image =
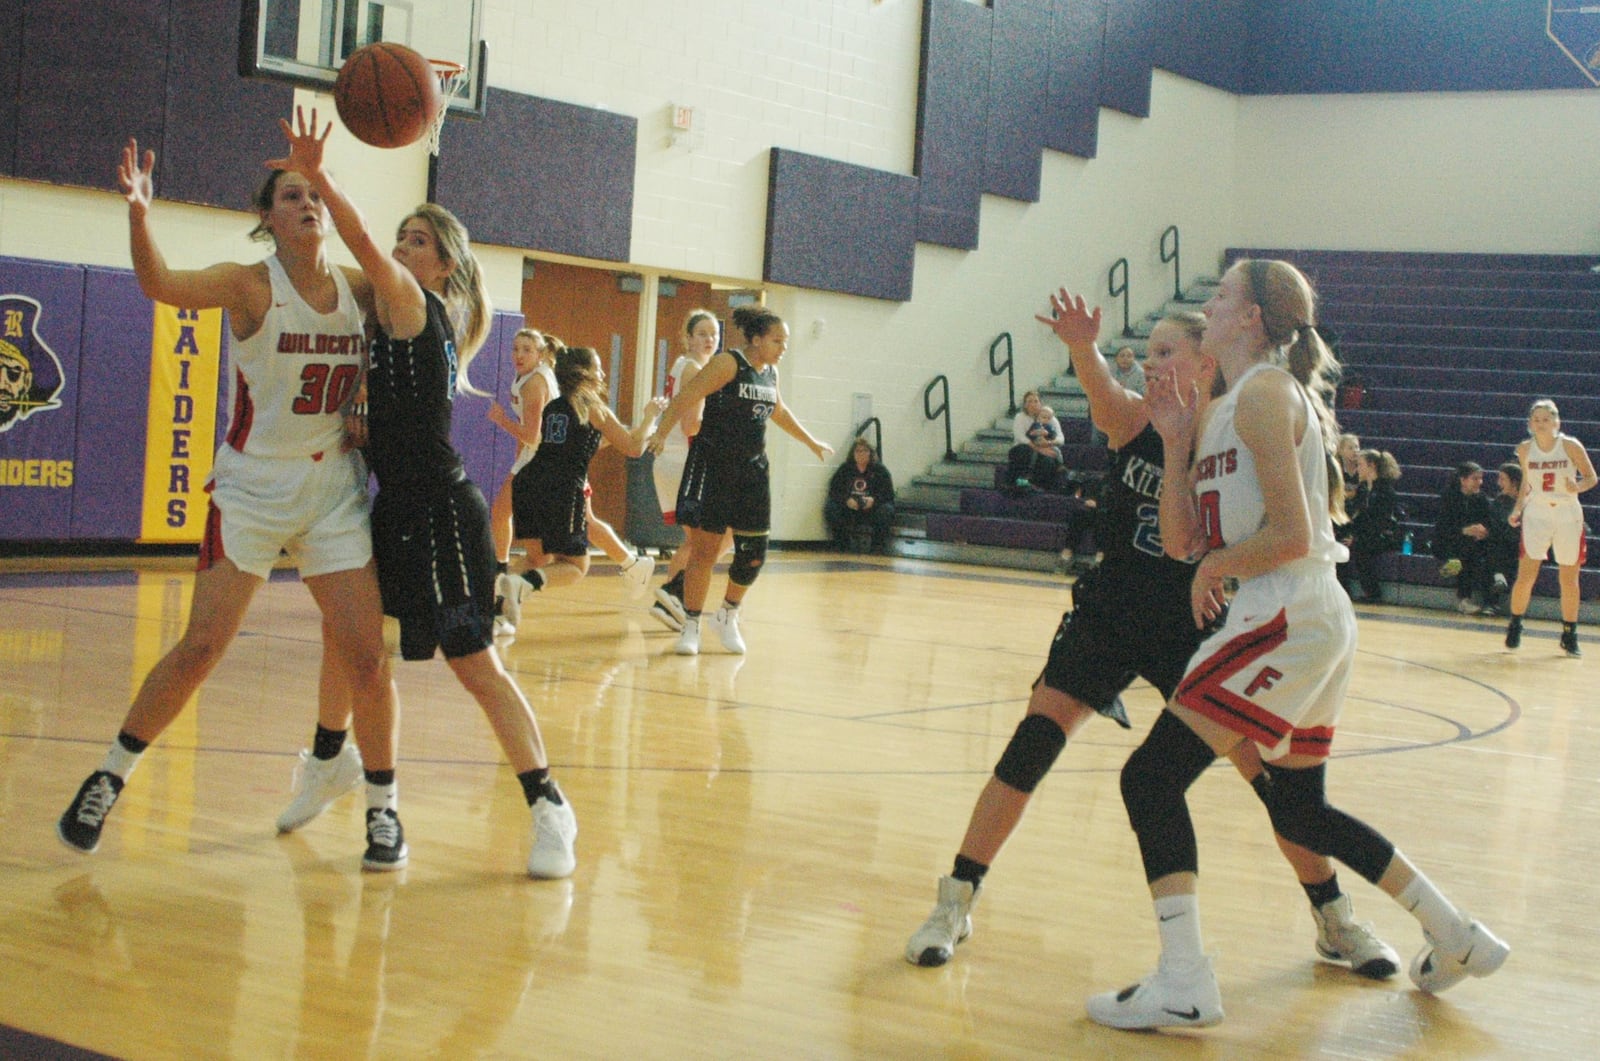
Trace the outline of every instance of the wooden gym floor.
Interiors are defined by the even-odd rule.
[[[531,700],[580,825],[577,874],[563,883],[526,879],[527,809],[483,719],[440,662],[396,665],[403,707],[400,783],[412,865],[399,875],[361,873],[361,800],[351,795],[296,835],[274,835],[296,754],[312,732],[319,646],[315,607],[293,577],[268,583],[218,672],[136,771],[93,857],[67,851],[53,823],[115,733],[137,681],[182,628],[191,581],[186,560],[0,568],[0,1055],[71,1056],[69,1045],[120,1057],[923,1058],[927,1057],[1514,1058],[1591,1056],[1600,1038],[1600,716],[1594,693],[1600,638],[1580,661],[1559,655],[1552,624],[1533,623],[1519,653],[1500,649],[1500,622],[1404,609],[1362,609],[1360,663],[1329,778],[1333,799],[1387,832],[1446,892],[1513,945],[1502,972],[1432,999],[1399,978],[1372,984],[1316,959],[1306,901],[1272,846],[1263,808],[1229,770],[1215,769],[1190,794],[1200,833],[1205,932],[1222,984],[1226,1022],[1195,1034],[1121,1034],[1086,1020],[1085,996],[1131,982],[1154,966],[1155,928],[1115,775],[1160,706],[1148,686],[1128,694],[1135,732],[1096,720],[1066,751],[985,885],[973,936],[944,969],[912,968],[900,953],[929,910],[978,791],[1017,722],[1067,596],[1062,578],[922,563],[777,553],[745,606],[749,655],[683,658],[606,567],[569,592],[533,599],[506,662]],[[1412,918],[1346,869],[1356,909],[1409,959],[1421,942]]]

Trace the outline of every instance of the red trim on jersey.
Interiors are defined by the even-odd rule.
[[[1175,701],[1234,732],[1265,746],[1274,746],[1294,729],[1289,723],[1241,696],[1223,687],[1222,683],[1237,674],[1250,664],[1285,643],[1287,636],[1286,611],[1281,609],[1272,620],[1260,627],[1248,631],[1227,642],[1216,652],[1189,672],[1174,695]]]
[[[201,542],[197,570],[204,571],[209,569],[220,560],[226,559],[221,527],[221,512],[212,500],[208,505],[208,512]],[[211,487],[209,483],[206,489],[210,493]]]
[[[249,386],[242,372],[236,369],[235,401],[225,442],[232,448],[243,453],[253,424],[253,404],[250,397]]]
[[[1330,754],[1334,731],[1334,727],[1317,727],[1307,730],[1295,729],[1291,736],[1289,752],[1296,755],[1308,755],[1326,759]]]

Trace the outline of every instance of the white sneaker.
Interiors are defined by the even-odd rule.
[[[502,638],[515,638],[518,628],[502,615],[496,615],[493,619],[493,625],[492,636],[497,639]]]
[[[528,872],[531,877],[539,879],[559,879],[572,875],[576,862],[573,847],[578,830],[575,815],[570,804],[563,795],[561,804],[541,796],[532,806],[532,842],[528,863]]]
[[[1185,966],[1170,965],[1163,959],[1156,972],[1137,983],[1121,990],[1092,996],[1087,1003],[1088,1016],[1096,1022],[1106,1026],[1125,1029],[1146,1029],[1162,1027],[1205,1027],[1219,1023],[1223,1018],[1220,994],[1210,958],[1206,957]]]
[[[655,567],[655,560],[647,556],[637,556],[632,560],[620,568],[624,597],[629,600],[637,600],[645,594]]]
[[[675,647],[676,654],[686,656],[698,655],[700,650],[700,617],[693,617],[685,620],[679,637]]]
[[[746,651],[746,647],[739,630],[739,609],[723,605],[708,620],[709,627],[718,634],[724,649],[731,653],[743,655]]]
[[[278,832],[290,832],[310,822],[341,796],[355,789],[363,781],[364,769],[357,745],[347,740],[338,755],[329,760],[317,760],[309,750],[301,750],[292,782],[292,799],[276,821]]]
[[[1462,944],[1455,950],[1447,949],[1426,932],[1427,944],[1415,957],[1409,969],[1411,980],[1422,990],[1435,994],[1444,991],[1468,976],[1485,977],[1499,969],[1509,954],[1510,947],[1491,933],[1480,922],[1473,920],[1464,935]]]
[[[654,595],[659,606],[677,621],[677,629],[680,629],[688,617],[682,599],[672,593],[663,586],[656,589]]]
[[[1471,598],[1460,598],[1456,606],[1459,613],[1466,615],[1478,615],[1481,609],[1475,604]]]
[[[503,600],[503,617],[514,631],[520,623],[522,598],[529,587],[527,581],[520,576],[507,573],[501,573],[496,576],[495,594]]]
[[[950,960],[956,946],[970,936],[972,930],[971,911],[979,892],[973,885],[945,875],[938,880],[938,898],[935,908],[920,928],[910,938],[904,951],[907,962],[924,967],[941,966]]]
[[[1348,964],[1356,974],[1372,979],[1388,979],[1398,971],[1399,956],[1395,950],[1377,936],[1369,923],[1354,921],[1350,896],[1342,895],[1337,899],[1311,911],[1318,928],[1316,949],[1324,959]]]
[[[673,632],[680,632],[683,627],[682,621],[678,619],[665,607],[658,602],[649,607],[649,614],[669,630]]]

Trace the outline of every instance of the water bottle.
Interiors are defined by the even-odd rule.
[[[1404,537],[1401,549],[1402,555],[1412,555],[1413,551],[1413,542],[1411,533],[1409,531]]]

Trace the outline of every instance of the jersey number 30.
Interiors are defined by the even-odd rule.
[[[345,363],[332,366],[325,363],[307,363],[301,372],[302,390],[292,404],[292,412],[298,415],[316,415],[338,412],[349,397],[359,373],[359,365]]]

